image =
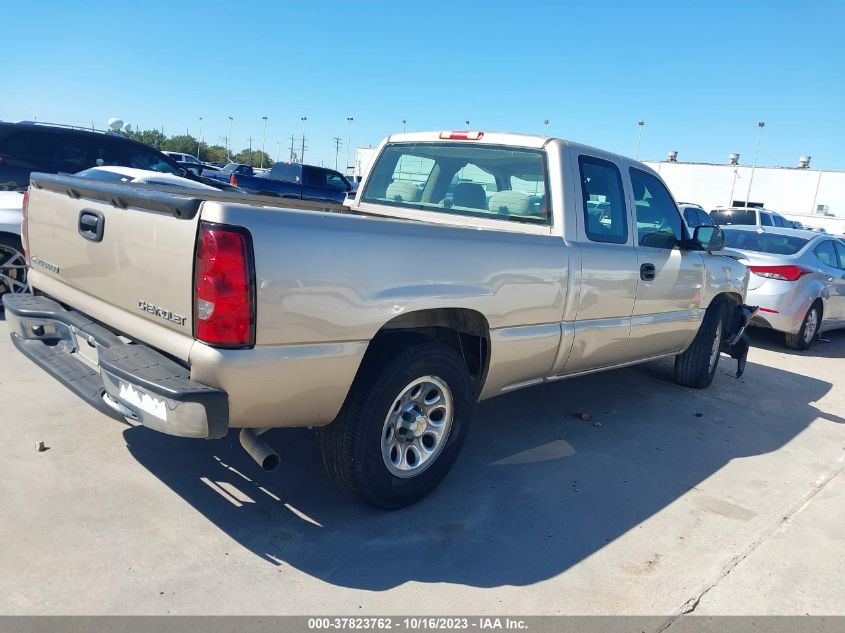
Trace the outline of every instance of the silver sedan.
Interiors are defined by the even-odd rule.
[[[770,328],[784,332],[787,347],[807,350],[822,331],[845,327],[845,242],[831,236],[807,231],[772,227],[724,227],[726,247],[744,255],[740,261],[748,265],[751,272],[746,303],[760,307],[750,325]]]

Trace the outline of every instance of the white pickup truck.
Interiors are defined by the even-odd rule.
[[[271,427],[320,426],[323,460],[333,480],[375,506],[395,509],[420,499],[443,479],[461,449],[475,402],[523,387],[674,355],[676,381],[699,389],[711,384],[721,351],[738,358],[741,372],[748,346],[743,334],[752,310],[743,306],[749,274],[741,263],[718,253],[724,242],[717,226],[687,228],[667,187],[651,169],[628,158],[556,138],[464,131],[400,134],[383,141],[367,177],[346,205],[310,204],[224,192],[174,190],[151,185],[100,183],[78,178],[33,174],[26,204],[23,241],[29,255],[31,295],[5,295],[6,317],[16,347],[102,412],[173,435],[217,439],[236,427],[246,450],[266,469],[278,465],[278,455],[257,435]]]

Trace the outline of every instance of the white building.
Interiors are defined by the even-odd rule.
[[[809,157],[802,157],[801,167],[757,167],[752,171],[751,166],[735,164],[684,163],[673,160],[645,162],[659,173],[669,186],[676,200],[699,204],[708,210],[721,206],[762,206],[811,226],[821,226],[841,234],[845,228],[845,171],[823,171],[809,168]]]

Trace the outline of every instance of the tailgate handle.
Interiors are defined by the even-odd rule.
[[[87,240],[94,242],[101,242],[103,238],[105,222],[105,219],[102,213],[96,211],[82,210],[79,216],[78,230],[80,235]]]

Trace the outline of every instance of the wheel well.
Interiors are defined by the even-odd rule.
[[[723,336],[723,340],[737,333],[741,327],[742,322],[740,310],[729,310],[727,314],[727,320],[724,324],[725,332]],[[717,295],[712,300],[710,305],[715,305],[719,302],[723,302],[730,306],[738,307],[743,304],[741,295],[729,292],[725,292]]]
[[[427,339],[434,339],[450,346],[462,356],[472,380],[477,383],[479,393],[486,377],[489,364],[490,348],[489,326],[485,317],[480,313],[474,310],[460,308],[442,308],[416,311],[400,315],[385,324],[372,339],[365,354],[362,364],[388,358],[399,349]]]

